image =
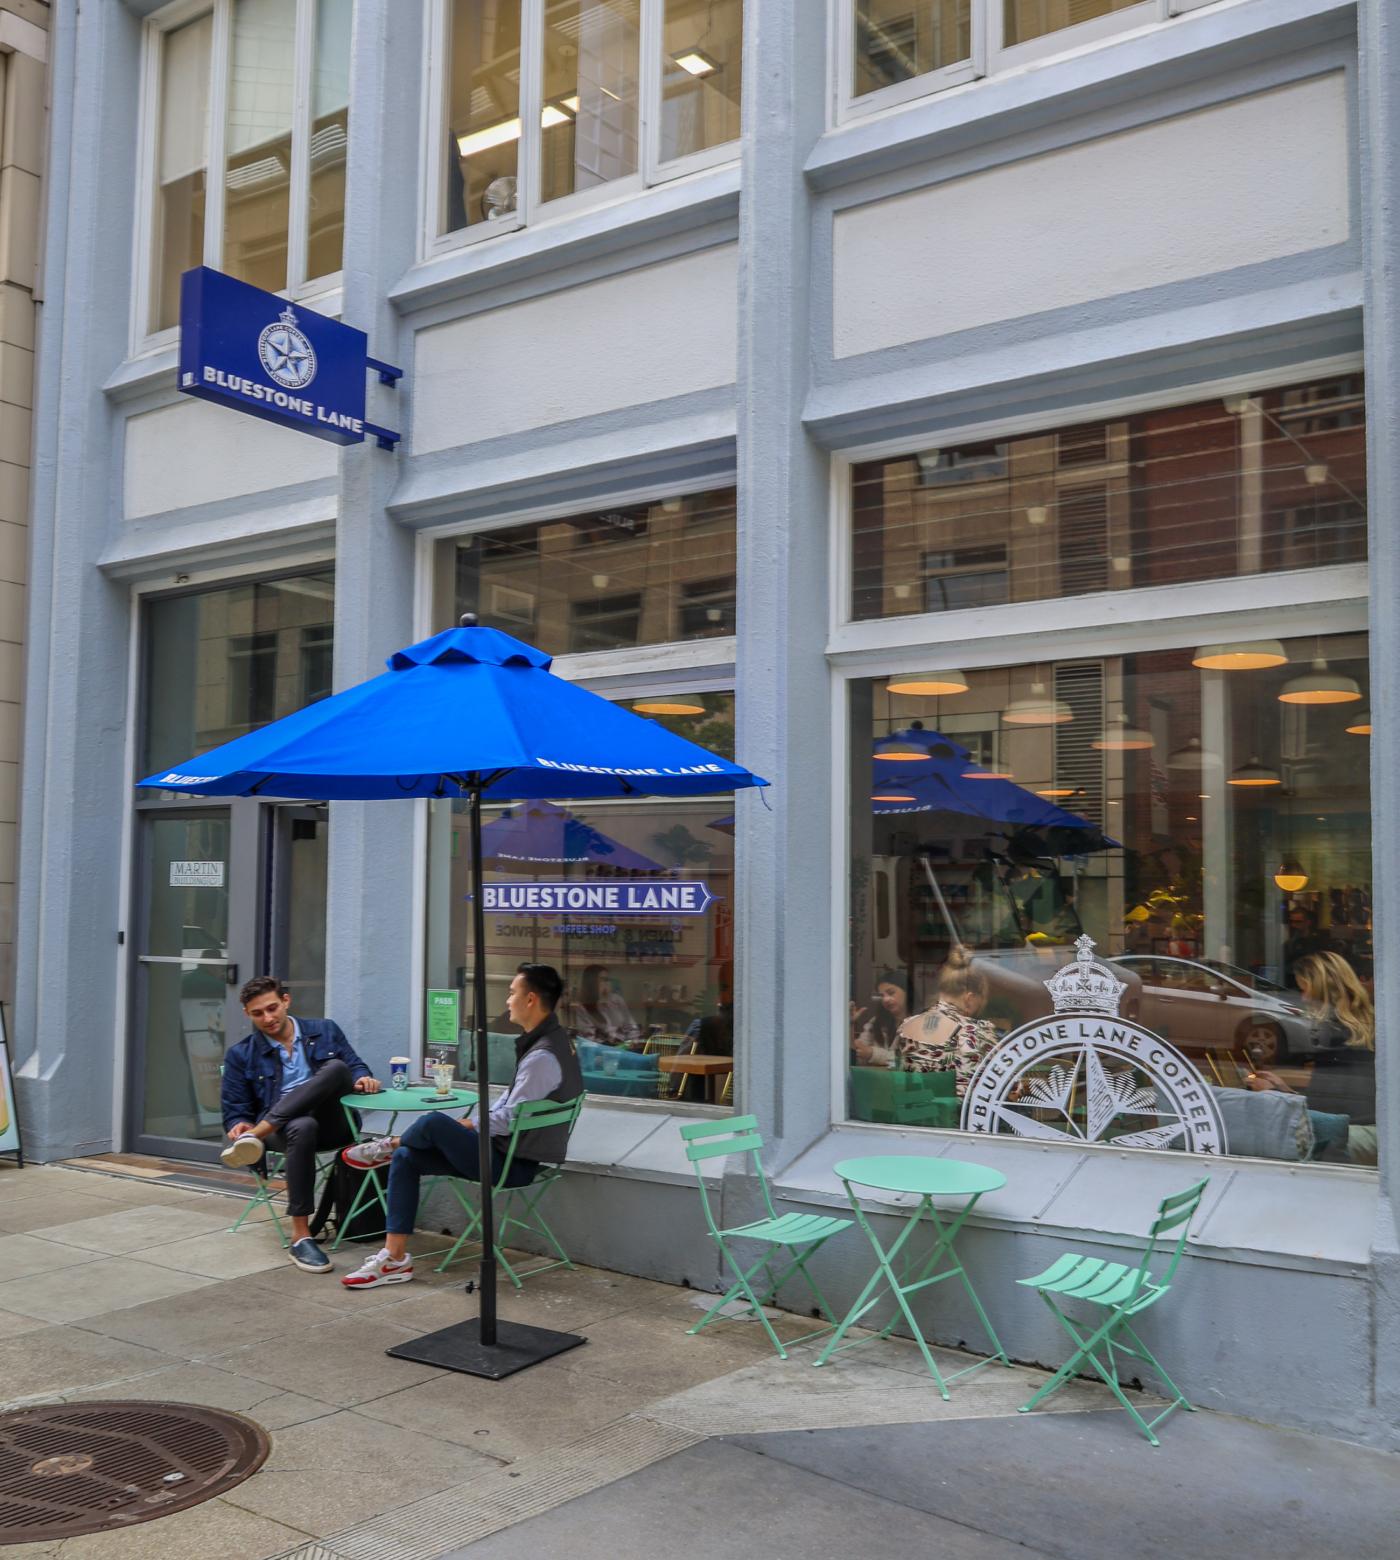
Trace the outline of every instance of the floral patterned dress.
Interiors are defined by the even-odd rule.
[[[956,1076],[956,1094],[960,1099],[982,1059],[997,1044],[1000,1037],[994,1024],[987,1020],[972,1019],[952,1004],[940,1001],[925,1013],[906,1020],[897,1034],[895,1066],[903,1071],[922,1073],[952,1071]]]

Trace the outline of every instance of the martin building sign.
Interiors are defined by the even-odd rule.
[[[1092,959],[1093,941],[1086,935],[1078,938],[1076,959],[1044,983],[1051,994],[1056,1016],[1015,1029],[984,1058],[967,1087],[961,1119],[962,1129],[1062,1142],[1112,1142],[1114,1146],[1182,1150],[1214,1156],[1228,1151],[1218,1103],[1198,1070],[1180,1051],[1150,1031],[1117,1016],[1124,985],[1107,966]]]
[[[366,333],[207,267],[186,271],[181,280],[180,341],[178,386],[181,391],[346,446],[373,436],[383,448],[393,448],[401,435],[366,420],[366,373],[375,371],[383,383],[396,384],[402,371],[368,356]]]

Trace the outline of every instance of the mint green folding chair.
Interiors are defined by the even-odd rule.
[[[289,1238],[283,1227],[274,1199],[285,1194],[276,1192],[271,1185],[271,1180],[283,1177],[285,1156],[275,1150],[266,1150],[264,1156],[261,1170],[251,1170],[257,1189],[228,1232],[235,1233],[258,1207],[266,1206],[284,1249],[289,1246]],[[337,1151],[328,1154],[323,1163],[319,1154],[315,1190],[318,1199],[335,1162]]]
[[[1064,1253],[1042,1274],[1016,1282],[1036,1290],[1076,1345],[1074,1354],[1019,1411],[1029,1412],[1088,1364],[1101,1377],[1153,1447],[1160,1444],[1153,1428],[1177,1408],[1195,1411],[1134,1330],[1130,1320],[1156,1304],[1168,1293],[1188,1237],[1189,1227],[1210,1179],[1206,1178],[1187,1190],[1162,1200],[1137,1268],[1071,1253]],[[1121,1354],[1146,1363],[1171,1393],[1172,1402],[1152,1420],[1147,1422],[1124,1394],[1119,1382],[1118,1358]],[[1097,1307],[1104,1317],[1081,1333],[1056,1303],[1056,1297]],[[1169,1257],[1162,1279],[1154,1281],[1149,1268],[1155,1259]],[[1174,1244],[1162,1238],[1179,1228]]]
[[[533,1180],[516,1188],[505,1185],[515,1159],[519,1138],[526,1132],[565,1124],[571,1135],[586,1098],[582,1095],[563,1104],[547,1100],[523,1103],[517,1111],[508,1147],[492,1189],[496,1216],[497,1261],[516,1288],[521,1288],[523,1279],[561,1266],[571,1269],[575,1266],[543,1215],[540,1204],[563,1176],[562,1165],[542,1165]],[[441,1176],[430,1182],[424,1194],[442,1183],[448,1186],[462,1207],[466,1221],[463,1231],[439,1262],[435,1271],[441,1272],[456,1259],[463,1245],[470,1239],[479,1239],[482,1223],[480,1206],[469,1193],[473,1184],[456,1177]],[[529,1267],[519,1268],[510,1263],[504,1250],[510,1230],[518,1230],[537,1237],[554,1255]]]
[[[691,1336],[718,1320],[738,1320],[752,1313],[760,1322],[781,1359],[787,1359],[787,1346],[825,1336],[839,1324],[806,1264],[831,1237],[852,1226],[853,1220],[839,1217],[797,1213],[779,1215],[774,1207],[760,1155],[763,1144],[754,1115],[687,1124],[680,1128],[688,1160],[695,1166],[704,1214],[710,1235],[737,1277],[730,1289],[687,1331]],[[744,1225],[723,1229],[716,1220],[701,1165],[706,1159],[737,1154],[750,1155],[768,1217]],[[780,1341],[763,1308],[773,1302],[784,1282],[799,1274],[831,1325],[798,1339]],[[757,1242],[768,1249],[748,1267],[731,1248],[732,1241]],[[735,1317],[721,1314],[740,1294],[748,1300],[748,1308]],[[754,1279],[762,1269],[763,1294],[755,1292]],[[780,1272],[773,1271],[780,1252],[788,1260]]]

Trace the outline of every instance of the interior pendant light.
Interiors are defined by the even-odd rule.
[[[1274,883],[1283,891],[1287,893],[1299,892],[1307,886],[1308,875],[1297,861],[1290,858],[1285,860],[1274,874]]]
[[[1252,755],[1247,764],[1238,767],[1232,772],[1227,781],[1229,785],[1237,787],[1266,787],[1280,785],[1282,780],[1277,771],[1264,765],[1257,755]]]
[[[1052,786],[1037,789],[1036,794],[1044,798],[1055,799],[1068,797],[1075,794],[1074,787]]]
[[[1183,746],[1172,751],[1167,757],[1167,767],[1174,770],[1198,772],[1209,766],[1219,765],[1218,756],[1203,749],[1199,736],[1191,736]]]
[[[872,801],[878,803],[913,803],[918,799],[911,793],[907,793],[892,789],[884,788],[872,795]]]
[[[969,769],[961,773],[961,779],[973,781],[1011,780],[1015,778],[1010,772],[978,769]]]
[[[1011,701],[1001,717],[1006,723],[1033,726],[1061,725],[1073,720],[1073,711],[1066,702],[1048,695],[1044,683],[1037,680],[1032,683],[1030,696]]]
[[[927,762],[929,758],[928,748],[912,743],[890,738],[878,743],[875,748],[874,756],[876,760],[887,762]]]
[[[1345,728],[1347,733],[1351,734],[1371,736],[1372,732],[1371,711],[1363,710],[1352,717],[1351,722]]]
[[[659,715],[688,716],[704,714],[706,708],[692,697],[677,696],[663,697],[659,696],[635,701],[632,707],[636,713]]]
[[[1152,749],[1156,744],[1151,732],[1128,724],[1123,716],[1119,715],[1106,722],[1105,728],[1091,743],[1092,748],[1102,751],[1131,751]]]
[[[1287,664],[1288,657],[1281,643],[1276,639],[1207,645],[1199,648],[1193,653],[1192,664],[1199,668],[1235,671],[1267,668]]]
[[[951,696],[967,692],[970,686],[969,680],[963,672],[953,669],[896,674],[888,680],[886,686],[889,693],[922,696]]]
[[[1278,696],[1280,702],[1298,705],[1327,705],[1360,701],[1362,696],[1359,684],[1353,678],[1331,671],[1325,658],[1319,657],[1313,660],[1310,671],[1285,683]]]

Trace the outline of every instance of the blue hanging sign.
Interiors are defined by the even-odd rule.
[[[569,912],[616,916],[681,916],[702,914],[714,898],[704,881],[639,881],[579,882],[571,881],[486,884],[483,889],[483,909],[490,914],[555,914]]]
[[[342,445],[360,443],[369,434],[384,448],[393,448],[401,435],[366,421],[365,375],[373,369],[384,383],[395,384],[402,371],[368,356],[366,333],[205,266],[185,272],[181,279],[179,390]]]

